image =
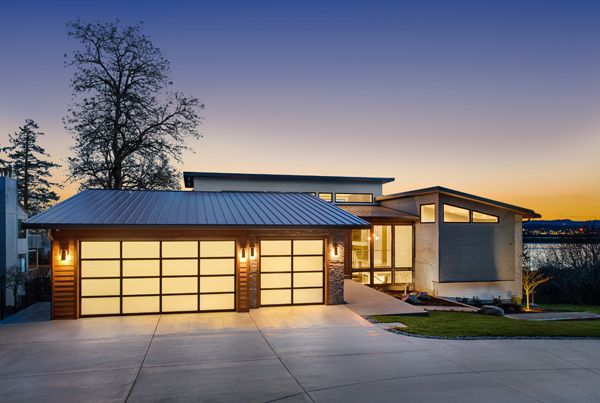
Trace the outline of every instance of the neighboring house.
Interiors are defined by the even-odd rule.
[[[7,269],[13,266],[18,266],[24,273],[28,267],[28,231],[20,225],[28,218],[28,214],[18,202],[17,185],[17,181],[10,176],[10,170],[0,170],[0,276],[4,278]],[[1,294],[5,297],[1,300],[3,314],[7,305],[14,306],[12,291],[4,289]],[[23,288],[23,295],[25,291]]]
[[[27,221],[26,227],[49,229],[52,235],[53,297],[53,318],[166,312],[245,311],[263,306],[306,304],[343,304],[343,279],[350,278],[368,285],[413,284],[416,289],[447,297],[509,298],[520,293],[521,220],[539,216],[534,211],[439,187],[383,196],[383,185],[395,179],[385,178],[185,172],[184,185],[194,191],[144,191],[90,190],[82,192]]]

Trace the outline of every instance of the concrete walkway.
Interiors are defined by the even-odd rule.
[[[344,281],[344,298],[347,303],[347,307],[354,312],[362,316],[381,315],[427,315],[427,311],[423,308],[409,304],[391,296],[362,284],[348,279]]]
[[[507,402],[600,402],[600,341],[548,340],[484,340],[480,341],[432,340],[401,336],[381,330],[343,306],[265,307],[248,313],[216,313],[92,318],[73,321],[53,321],[0,325],[0,386],[2,402],[42,401],[47,402],[124,402],[186,401],[253,402],[354,402],[377,401],[462,402],[466,401]]]
[[[0,321],[0,325],[3,324],[24,323],[33,322],[47,321],[51,319],[51,302],[38,302],[12,315],[5,318],[4,320]]]

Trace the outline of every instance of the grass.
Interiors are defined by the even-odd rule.
[[[564,321],[527,321],[484,315],[475,313],[453,312],[430,312],[428,316],[375,316],[376,320],[383,323],[388,322],[399,322],[408,326],[399,330],[414,334],[433,336],[454,337],[581,337],[600,337],[600,320]]]
[[[540,304],[539,306],[545,310],[549,311],[566,312],[587,312],[596,313],[600,314],[600,305],[586,305],[564,304]]]

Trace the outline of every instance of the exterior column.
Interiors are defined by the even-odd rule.
[[[72,240],[66,240],[62,241],[54,240],[52,243],[52,256],[51,260],[52,264],[52,319],[77,319],[79,315],[78,310],[78,302],[79,296],[78,283],[78,257],[76,245],[76,241]]]

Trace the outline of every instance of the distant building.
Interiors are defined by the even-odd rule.
[[[5,309],[7,305],[14,306],[12,292],[6,289],[5,277],[7,269],[16,265],[24,272],[28,269],[28,231],[21,226],[21,223],[28,218],[28,214],[18,201],[17,185],[17,181],[13,178],[9,169],[1,169],[0,174],[0,274],[2,279],[1,286],[1,313],[4,317]]]

